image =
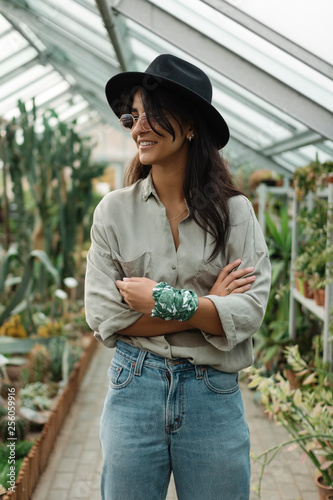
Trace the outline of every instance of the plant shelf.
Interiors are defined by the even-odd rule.
[[[293,298],[303,305],[303,306],[311,312],[318,318],[323,321],[325,320],[325,309],[321,306],[317,305],[315,301],[312,299],[307,298],[303,295],[295,288],[291,288],[291,294],[293,294]]]

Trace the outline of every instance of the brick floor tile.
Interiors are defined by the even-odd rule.
[[[63,489],[68,490],[70,487],[73,480],[74,474],[73,472],[57,472],[54,477],[53,481],[51,485],[51,489]]]

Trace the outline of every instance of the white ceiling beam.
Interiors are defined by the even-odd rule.
[[[333,66],[327,62],[292,41],[239,9],[224,0],[201,0],[206,4],[254,33],[277,47],[292,56],[329,78],[333,80]]]
[[[226,147],[226,151],[228,154],[228,150],[234,150],[236,154],[236,159],[233,158],[233,164],[237,162],[240,164],[254,164],[259,168],[272,170],[285,176],[290,178],[293,174],[293,170],[280,165],[280,164],[268,157],[263,156],[260,151],[256,151],[245,144],[239,140],[233,137],[231,137],[227,146]]]
[[[129,42],[127,38],[122,37],[118,26],[116,17],[109,7],[106,0],[95,0],[97,6],[100,12],[104,25],[109,37],[116,54],[122,71],[126,71],[130,69],[131,62],[132,58],[131,55],[132,51]]]
[[[323,141],[322,137],[316,133],[311,131],[306,131],[299,134],[293,136],[287,139],[277,142],[272,145],[265,148],[261,149],[261,153],[267,156],[272,156],[303,147],[308,145],[312,145]]]
[[[22,75],[23,72],[28,70],[34,66],[40,64],[40,61],[38,56],[34,58],[22,65],[17,67],[6,73],[2,76],[0,78],[0,85],[2,85],[9,81]],[[16,56],[12,55],[12,58]]]
[[[112,56],[95,47],[87,40],[80,38],[57,24],[54,19],[52,20],[37,14],[32,9],[25,7],[24,9],[18,5],[15,1],[3,0],[4,7],[0,7],[0,12],[4,11],[7,14],[14,17],[14,19],[27,25],[31,31],[41,38],[42,35],[57,39],[61,38],[66,41],[68,48],[77,46],[84,50],[87,56],[91,56],[105,62],[106,64],[113,65],[113,61]]]
[[[145,0],[108,0],[111,8],[116,12],[133,20],[184,51],[246,89],[305,125],[310,129],[327,138],[333,140],[333,114],[328,110],[307,97],[220,44],[159,7]]]

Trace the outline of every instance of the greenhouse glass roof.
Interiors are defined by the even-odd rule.
[[[333,158],[333,33],[331,23],[333,16],[333,3],[329,0],[321,0],[300,2],[295,0],[228,0],[68,0],[0,0],[0,113],[3,123],[18,115],[17,103],[19,98],[31,106],[34,97],[40,113],[47,108],[53,108],[62,120],[71,121],[75,119],[82,130],[92,129],[102,123],[118,127],[117,120],[106,104],[104,88],[106,82],[112,75],[124,70],[144,70],[155,56],[161,53],[172,53],[193,62],[205,70],[212,80],[214,105],[221,111],[231,129],[231,140],[225,149],[234,166],[249,164],[273,170],[290,176],[295,169],[312,161],[318,156],[321,162]]]

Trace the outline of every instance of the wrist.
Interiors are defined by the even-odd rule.
[[[183,322],[189,320],[195,313],[198,307],[198,297],[194,291],[183,289],[178,290],[169,285],[165,282],[159,282],[153,289],[152,293],[155,304],[151,314],[152,317],[158,317],[166,321],[175,320]]]

